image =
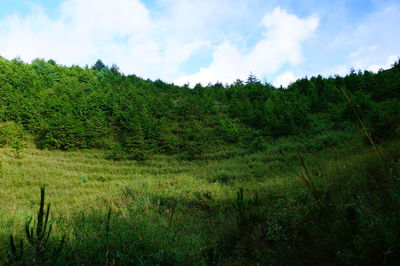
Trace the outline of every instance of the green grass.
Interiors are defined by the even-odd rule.
[[[24,239],[24,225],[28,217],[36,215],[39,202],[39,187],[46,186],[46,201],[52,204],[51,217],[54,227],[50,243],[56,245],[64,234],[68,237],[59,259],[51,264],[92,265],[127,265],[131,264],[160,265],[327,264],[393,263],[397,261],[400,232],[398,226],[400,195],[399,189],[400,145],[396,141],[381,147],[383,156],[362,145],[358,137],[343,144],[328,144],[320,151],[314,146],[324,145],[326,137],[321,137],[323,141],[310,144],[288,138],[271,144],[267,150],[254,153],[247,152],[245,148],[222,148],[206,155],[201,160],[193,161],[180,160],[178,156],[155,156],[144,162],[104,160],[105,152],[98,150],[85,150],[69,152],[38,150],[28,145],[17,159],[13,148],[1,148],[0,229],[0,260],[4,261],[9,248],[9,235],[13,234],[16,239]],[[305,171],[298,159],[297,150],[300,150],[313,186],[303,183],[299,175]],[[107,226],[107,213],[110,206],[112,213]],[[243,199],[237,195],[242,189]],[[35,264],[33,256],[29,262]]]

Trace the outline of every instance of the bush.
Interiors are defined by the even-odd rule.
[[[2,147],[14,145],[14,143],[20,142],[24,137],[24,132],[22,126],[21,126],[13,121],[9,121],[1,123],[0,124],[0,147]]]
[[[219,125],[216,127],[215,131],[216,135],[223,139],[225,142],[230,143],[234,143],[238,142],[240,135],[238,124],[237,124],[232,120],[227,117],[225,117],[219,121]]]
[[[202,154],[203,154],[205,149],[204,144],[196,141],[188,141],[181,144],[181,150],[183,150],[183,151],[180,155],[179,153],[179,158],[183,160],[188,160],[190,161],[200,159]]]
[[[49,219],[50,207],[49,203],[45,209],[45,187],[40,187],[40,203],[37,215],[37,220],[32,223],[33,219],[31,216],[25,224],[25,235],[28,246],[24,245],[24,240],[20,240],[18,245],[15,241],[13,235],[10,235],[10,250],[7,255],[9,265],[52,265],[59,258],[65,242],[65,236],[62,237],[58,246],[50,247],[53,243],[49,240],[52,230],[52,223]]]
[[[381,142],[388,139],[392,139],[400,136],[400,103],[397,99],[393,99],[382,103],[375,106],[375,107],[372,111],[368,122],[370,127],[371,133],[374,139]]]
[[[112,160],[116,161],[123,160],[128,160],[145,161],[149,156],[149,152],[144,149],[138,148],[132,148],[128,149],[122,145],[120,144],[116,144],[108,153],[105,158],[108,160]]]
[[[267,140],[263,137],[259,136],[260,137],[256,137],[251,143],[249,147],[251,150],[256,151],[263,151],[267,150],[268,146]]]

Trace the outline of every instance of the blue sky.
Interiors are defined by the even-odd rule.
[[[246,79],[251,72],[263,81],[285,86],[302,76],[345,74],[352,68],[374,71],[391,66],[400,55],[400,1],[387,0],[183,0],[9,0],[0,0],[0,55],[11,60],[18,56],[27,63],[36,58],[53,59],[64,65],[91,65],[99,58],[109,65],[116,63],[125,74],[135,74],[144,78],[159,79],[180,84],[189,83],[193,85],[199,82],[205,84],[217,82],[230,83],[238,79]]]

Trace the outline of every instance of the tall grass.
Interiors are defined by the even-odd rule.
[[[18,159],[11,148],[1,149],[2,179],[0,210],[0,260],[5,261],[9,246],[9,234],[15,239],[24,239],[26,219],[35,212],[39,202],[37,192],[39,187],[46,185],[47,201],[52,203],[52,239],[57,240],[67,236],[61,257],[52,265],[321,265],[391,265],[399,261],[400,183],[400,143],[395,141],[376,147],[382,150],[380,155],[361,145],[358,138],[350,138],[344,143],[321,142],[317,139],[308,141],[284,139],[270,145],[266,150],[253,153],[226,150],[226,156],[221,152],[196,161],[181,160],[172,156],[155,156],[144,162],[110,161],[104,159],[104,153],[98,150],[67,152],[37,150],[29,146],[23,150],[24,156]],[[381,156],[385,157],[388,167],[381,166]],[[321,151],[311,148],[322,144]],[[56,247],[58,241],[49,242]]]

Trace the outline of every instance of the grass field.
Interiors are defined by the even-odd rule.
[[[204,155],[203,160],[187,161],[178,157],[157,155],[144,162],[105,160],[105,153],[100,150],[85,150],[69,152],[39,150],[29,144],[19,155],[11,148],[1,148],[0,229],[1,260],[5,261],[9,246],[9,235],[13,234],[17,239],[25,239],[24,226],[28,217],[36,215],[39,202],[39,188],[46,185],[46,202],[52,203],[50,218],[53,222],[53,231],[44,251],[50,253],[64,234],[68,239],[60,254],[37,259],[25,244],[24,259],[27,264],[116,265],[140,264],[145,265],[203,265],[278,264],[346,264],[367,262],[390,262],[397,259],[399,203],[399,144],[394,142],[381,147],[383,154],[377,154],[355,137],[351,142],[325,147],[321,152],[317,149],[296,153],[297,148],[302,150],[302,144],[294,145],[292,139],[274,143],[265,151],[248,154],[244,148],[228,149],[216,148],[215,152]],[[372,249],[377,253],[373,256],[369,255]],[[109,220],[107,214],[110,209],[111,213]]]

